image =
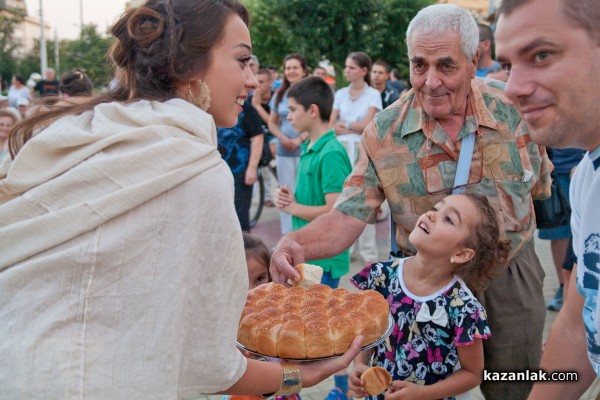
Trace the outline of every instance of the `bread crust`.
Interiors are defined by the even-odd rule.
[[[372,366],[365,371],[361,376],[362,383],[365,390],[368,394],[372,396],[376,396],[385,391],[389,386],[392,382],[392,377],[387,370],[382,367],[378,366]]]
[[[267,356],[291,359],[309,359],[320,358],[343,354],[347,351],[356,336],[361,335],[366,339],[362,342],[365,346],[375,341],[385,333],[388,327],[389,315],[389,305],[382,295],[376,292],[351,293],[345,289],[332,289],[325,285],[317,284],[308,288],[296,287],[289,288],[276,284],[267,284],[250,292],[239,324],[238,342],[247,349]]]

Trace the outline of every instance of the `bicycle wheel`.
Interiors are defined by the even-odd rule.
[[[265,195],[264,190],[264,183],[263,178],[261,173],[259,172],[257,180],[253,186],[252,193],[252,198],[249,213],[249,224],[250,228],[254,227],[257,223],[261,215],[264,205],[264,199]]]

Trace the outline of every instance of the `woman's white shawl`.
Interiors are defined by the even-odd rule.
[[[31,139],[12,162],[5,160],[0,172],[0,397],[48,399],[171,399],[224,390],[236,382],[245,371],[246,361],[235,348],[237,325],[247,292],[248,279],[240,228],[233,205],[233,178],[216,149],[216,131],[212,117],[179,98],[163,102],[144,101],[128,104],[111,103],[99,105],[92,111],[60,119]]]

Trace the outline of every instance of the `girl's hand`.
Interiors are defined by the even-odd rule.
[[[411,382],[397,380],[392,382],[389,389],[385,393],[385,400],[418,400],[423,399],[422,391],[423,387]]]
[[[364,372],[368,369],[368,365],[358,363],[355,359],[353,368],[349,374],[349,387],[352,392],[354,396],[352,397],[365,397],[369,395],[364,389],[361,377]]]

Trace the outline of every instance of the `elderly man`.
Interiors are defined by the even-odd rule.
[[[489,371],[519,371],[537,368],[540,358],[545,309],[542,287],[544,274],[534,250],[532,237],[535,229],[532,195],[546,197],[549,193],[549,166],[547,158],[529,138],[528,132],[517,111],[503,92],[503,82],[474,79],[478,56],[478,28],[470,14],[455,5],[437,4],[421,10],[408,26],[407,39],[412,90],[398,102],[378,114],[363,134],[359,159],[334,209],[307,226],[282,238],[272,257],[271,274],[278,281],[297,275],[291,266],[306,259],[318,259],[337,254],[351,245],[367,224],[375,221],[378,206],[387,198],[396,226],[397,245],[404,256],[414,254],[414,249],[407,239],[418,217],[459,186],[466,191],[484,194],[496,209],[500,224],[511,241],[513,249],[510,266],[498,266],[499,275],[485,292],[477,295],[488,311],[492,337],[485,341],[485,368]],[[531,387],[530,383],[503,383],[483,382],[481,388],[488,399],[525,399]],[[466,141],[473,143],[472,150],[462,152],[472,159],[466,166],[469,170],[466,182],[458,185],[454,183],[460,151]]]
[[[548,371],[578,371],[578,381],[549,384],[535,384],[530,399],[578,399],[594,379],[600,377],[600,312],[598,299],[600,275],[600,213],[597,204],[600,193],[600,119],[598,113],[598,95],[600,88],[600,3],[596,0],[504,0],[500,9],[496,36],[498,59],[510,75],[505,91],[519,107],[531,131],[532,141],[555,148],[578,147],[589,151],[576,169],[571,184],[573,247],[577,260],[569,285],[565,302],[553,325],[543,355],[541,366]]]

